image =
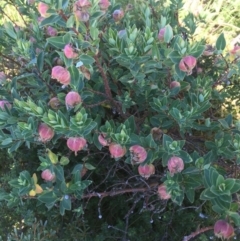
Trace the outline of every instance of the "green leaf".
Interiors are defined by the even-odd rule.
[[[85,65],[90,65],[94,63],[95,62],[94,58],[90,57],[92,56],[86,55],[82,55],[81,54],[80,59],[83,63]]]
[[[42,20],[40,26],[41,27],[48,25],[50,25],[59,21],[61,18],[59,15],[51,15],[51,16]]]
[[[56,202],[58,198],[57,197],[53,191],[49,191],[51,192],[46,192],[42,194],[39,195],[38,198],[39,201],[46,204],[54,203]]]
[[[171,52],[168,56],[174,64],[179,64],[179,63],[182,58],[179,54],[177,50],[176,52],[175,50]]]
[[[234,222],[236,226],[240,226],[240,216],[237,212],[233,212],[229,211],[227,212],[228,216],[230,216]]]
[[[173,37],[173,31],[171,26],[170,25],[166,25],[165,27],[164,38],[164,42],[169,43]]]
[[[72,172],[70,173],[75,174],[78,172],[79,172],[79,174],[82,169],[83,165],[81,164],[77,164],[74,168]]]
[[[195,194],[195,190],[193,189],[187,189],[185,192],[188,199],[192,204],[194,202]]]
[[[240,189],[240,180],[236,179],[238,180],[235,180],[235,184],[233,186],[230,190],[231,193],[235,193],[239,191]]]
[[[42,72],[43,68],[44,60],[44,52],[43,51],[38,55],[37,60],[37,66],[40,72]]]
[[[85,167],[89,170],[93,170],[97,168],[95,167],[89,163],[85,163]]]
[[[65,210],[71,210],[71,200],[70,196],[66,195],[62,198],[62,199],[60,203],[60,211],[61,215],[64,215],[65,214]]]
[[[190,155],[186,152],[181,150],[180,152],[179,150],[179,155],[178,156],[183,159],[184,163],[189,163],[193,161]]]
[[[64,174],[63,167],[59,165],[54,165],[54,167],[53,168],[57,178],[59,181],[63,181],[64,179]]]
[[[57,36],[59,37],[51,37],[46,39],[48,43],[52,45],[57,48],[61,49],[65,48],[63,47],[68,43],[65,43],[63,37],[61,36]]]
[[[216,46],[217,50],[224,50],[226,46],[226,41],[224,35],[224,33],[221,33],[216,42]]]
[[[211,192],[209,188],[206,189],[201,193],[200,198],[202,200],[210,200],[216,198],[216,195],[215,194]]]
[[[14,30],[13,25],[11,22],[5,22],[4,25],[6,31],[8,35],[14,39],[17,39],[17,36]]]

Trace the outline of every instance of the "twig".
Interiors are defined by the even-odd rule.
[[[189,235],[184,237],[182,241],[188,241],[193,238],[200,234],[213,229],[213,226],[209,226],[211,227],[206,227],[198,230],[194,232]]]
[[[112,95],[110,87],[108,81],[106,74],[103,69],[99,61],[98,55],[95,55],[94,58],[96,62],[96,64],[98,68],[103,79],[105,90],[106,96],[107,94],[108,99],[112,100]]]
[[[58,13],[59,13],[59,14],[66,23],[68,19],[67,17],[63,12],[61,9]],[[70,29],[74,31],[74,34],[75,32],[78,36],[79,32],[76,30],[77,29],[73,27],[73,28]]]

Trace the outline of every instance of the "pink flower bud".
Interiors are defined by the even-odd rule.
[[[224,220],[219,220],[215,223],[214,228],[214,232],[215,236],[217,236],[219,238],[227,239],[231,238],[234,234],[234,230],[233,226]]]
[[[72,44],[69,44],[65,45],[65,46],[63,51],[66,57],[66,58],[71,59],[77,58],[78,57],[78,53],[74,51],[76,50],[70,45]]]
[[[3,84],[6,80],[6,76],[4,72],[0,72],[0,84]]]
[[[45,18],[49,16],[49,14],[47,12],[49,8],[50,7],[46,4],[42,2],[39,2],[38,6],[38,10],[41,16]]]
[[[240,56],[240,46],[236,45],[235,45],[233,49],[231,50],[230,51],[231,54],[233,55]]]
[[[158,35],[158,39],[162,42],[164,41],[165,27],[163,28],[161,28]]]
[[[123,157],[126,153],[126,148],[121,146],[121,145],[116,143],[112,143],[111,145],[110,143],[109,150],[112,158],[119,158]]]
[[[52,71],[51,76],[53,79],[57,79],[57,81],[64,85],[66,85],[70,84],[71,78],[69,71],[65,68],[61,66],[56,66],[52,68]]]
[[[8,101],[4,100],[0,100],[0,108],[3,110],[5,110],[5,106],[9,109],[13,108],[12,107],[12,106]]]
[[[148,164],[150,165],[138,166],[138,171],[139,175],[140,175],[146,179],[147,179],[153,174],[155,174],[155,166],[152,164]]]
[[[145,161],[147,157],[147,153],[145,149],[146,148],[142,148],[144,147],[137,145],[133,145],[135,146],[130,147],[130,149],[132,164],[139,164]]]
[[[35,38],[32,36],[31,36],[29,40],[31,43],[36,43],[37,42]]]
[[[87,143],[86,139],[85,139],[81,137],[70,137],[67,141],[67,145],[70,150],[74,151],[75,155],[76,156],[77,156],[77,152],[82,150],[86,145]]]
[[[180,83],[177,81],[172,81],[170,84],[170,89],[177,88],[175,87],[180,87]]]
[[[58,98],[57,97],[53,97],[53,99],[52,97],[48,103],[48,106],[49,104],[51,108],[57,110],[59,107],[61,103],[60,102]]]
[[[48,169],[44,170],[41,174],[42,179],[44,179],[46,181],[53,181],[55,178],[55,173],[52,173],[51,170]]]
[[[175,175],[173,174],[177,173],[181,172],[184,168],[184,164],[183,160],[180,157],[175,156],[171,157],[168,161],[168,168],[171,175]]]
[[[103,146],[109,146],[111,142],[111,140],[109,139],[104,138],[106,137],[106,134],[102,133],[98,136],[98,139],[99,143]]]
[[[101,10],[107,10],[108,8],[111,4],[108,0],[99,0],[99,3],[98,3]]]
[[[117,22],[121,20],[124,16],[124,11],[122,10],[117,9],[119,10],[115,10],[112,15],[113,18],[115,22]]]
[[[57,35],[58,33],[56,29],[50,26],[48,26],[46,30],[46,32],[48,36],[52,36],[52,37]]]
[[[45,18],[40,16],[40,17],[37,18],[38,23],[40,24]]]
[[[53,138],[54,134],[54,130],[47,125],[48,124],[42,123],[41,123],[38,128],[39,139],[40,141],[45,142],[49,141]]]
[[[90,16],[88,12],[86,11],[75,11],[75,16],[78,21],[87,22],[89,20]]]
[[[172,198],[171,197],[171,196],[167,191],[167,189],[165,185],[166,184],[162,184],[158,186],[158,194],[160,198],[160,199],[165,200]]]
[[[75,2],[73,7],[74,11],[77,10],[82,10],[84,7],[85,9],[91,7],[91,3],[87,0],[79,0]]]
[[[70,91],[66,96],[65,99],[65,103],[67,108],[72,108],[77,105],[81,103],[82,102],[81,97],[78,93],[74,91]]]
[[[191,74],[193,69],[196,65],[197,61],[195,57],[191,56],[186,56],[180,61],[179,65],[179,69],[182,71],[187,73],[187,75],[190,75]]]

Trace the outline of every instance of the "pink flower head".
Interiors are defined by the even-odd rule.
[[[55,178],[55,173],[52,173],[51,170],[48,169],[44,170],[41,174],[42,179],[44,179],[46,181],[53,181]]]
[[[39,2],[38,6],[38,10],[41,16],[45,18],[49,16],[49,14],[47,12],[49,8],[50,7],[46,4],[42,2]]]
[[[164,40],[165,28],[166,27],[162,28],[159,30],[158,38],[162,43]]]
[[[105,138],[106,136],[106,134],[102,133],[98,136],[98,139],[99,143],[103,146],[109,146],[111,142],[111,140]]]
[[[8,101],[4,100],[0,100],[0,108],[3,110],[5,110],[5,106],[9,109],[13,108],[12,107],[12,106]]]
[[[3,84],[6,80],[6,76],[4,72],[0,72],[0,84]]]
[[[217,236],[219,238],[229,239],[230,238],[234,235],[234,230],[233,226],[224,220],[219,220],[215,223],[214,228],[214,232],[215,236]]]
[[[155,166],[152,164],[148,164],[150,165],[138,166],[138,171],[139,175],[140,175],[146,179],[148,179],[151,175],[155,173]]]
[[[72,44],[69,44],[65,45],[65,46],[63,51],[66,57],[66,58],[71,59],[77,58],[78,57],[78,53],[74,51],[76,50],[70,45]]]
[[[180,61],[179,65],[179,69],[182,71],[187,73],[187,75],[190,75],[191,74],[193,69],[196,65],[197,61],[195,57],[191,56],[186,56]]]
[[[49,141],[53,138],[54,134],[54,130],[46,124],[45,123],[41,123],[38,128],[39,140],[43,142],[45,142]]]
[[[31,36],[29,40],[31,43],[36,43],[37,42],[35,38],[32,36]]]
[[[119,158],[123,157],[126,153],[126,148],[122,146],[121,145],[116,143],[113,143],[109,145],[109,150],[112,158]]]
[[[52,37],[57,35],[58,33],[56,29],[50,26],[48,26],[46,30],[46,32],[48,36],[52,36]]]
[[[170,89],[177,88],[175,87],[180,87],[180,83],[177,81],[172,81],[170,84]]]
[[[235,45],[233,49],[231,50],[230,51],[231,54],[234,55],[240,56],[240,46],[239,45]]]
[[[104,11],[108,9],[108,7],[112,4],[108,1],[110,0],[99,0],[99,3],[98,3],[101,10],[105,10]]]
[[[158,186],[158,194],[160,198],[160,199],[165,200],[172,198],[171,197],[171,196],[167,191],[167,189],[165,185],[166,184],[162,184]]]
[[[71,78],[69,71],[65,68],[61,66],[56,66],[52,68],[52,71],[51,76],[53,79],[57,79],[57,81],[64,85],[66,85],[70,84]]]
[[[82,102],[81,97],[78,93],[74,91],[70,91],[66,96],[65,99],[65,103],[67,108],[72,108],[77,105],[81,103]]]
[[[144,147],[137,145],[133,145],[135,146],[130,147],[130,149],[129,149],[131,154],[132,164],[139,164],[145,161],[147,157],[147,153],[145,149],[146,148],[142,148]]]
[[[77,156],[77,152],[82,150],[86,145],[87,143],[86,139],[85,139],[82,137],[70,137],[67,141],[67,145],[70,150],[74,151],[75,155],[76,156]]]
[[[119,9],[117,10],[115,10],[112,15],[113,18],[115,22],[117,22],[121,20],[124,16],[124,11]]]
[[[79,0],[75,2],[73,7],[74,11],[79,10],[81,11],[84,7],[84,9],[91,7],[91,3],[87,0]]]
[[[168,161],[168,168],[171,175],[175,175],[173,174],[177,173],[181,172],[184,168],[184,164],[183,160],[180,157],[175,156],[171,157]]]
[[[89,20],[90,16],[88,12],[86,11],[75,11],[75,16],[77,20],[83,22],[87,22]]]

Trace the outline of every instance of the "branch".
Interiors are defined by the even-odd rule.
[[[213,226],[208,226],[210,227],[206,227],[198,230],[194,232],[189,235],[184,237],[182,241],[188,241],[198,235],[205,232],[213,229]]]
[[[64,14],[62,10],[61,10],[58,12],[59,14],[66,23],[68,19],[66,15]],[[71,28],[78,36],[79,32],[73,27],[74,28]]]
[[[109,196],[111,197],[114,196],[127,193],[141,192],[145,192],[149,191],[153,189],[159,185],[158,183],[151,183],[153,184],[149,185],[151,187],[136,188],[124,189],[115,191],[103,192],[99,193],[95,192],[88,194],[83,195],[82,198],[82,199],[94,197],[98,197],[101,198]]]
[[[99,61],[98,55],[95,55],[94,58],[96,62],[96,64],[98,68],[103,79],[105,90],[106,94],[108,98],[108,99],[112,100],[112,95],[108,81],[106,74],[103,69]]]

